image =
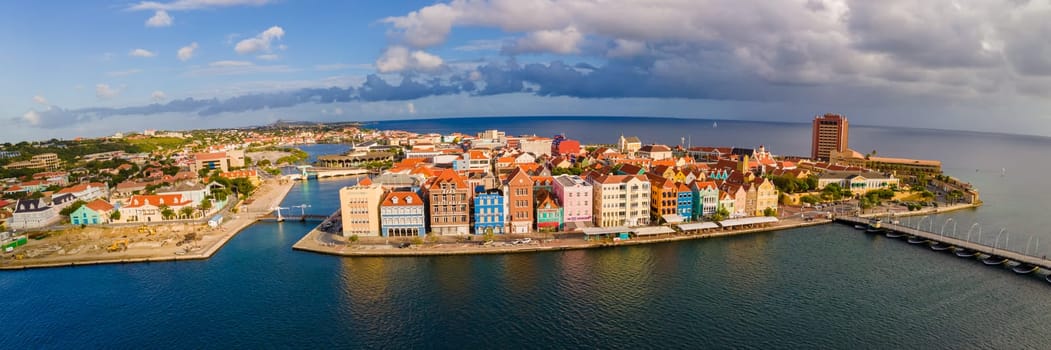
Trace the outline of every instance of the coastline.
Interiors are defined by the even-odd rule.
[[[327,245],[319,242],[320,235],[331,234],[323,233],[316,227],[306,234],[291,247],[295,250],[344,257],[413,257],[436,256],[507,254],[532,253],[588,249],[594,249],[674,242],[689,240],[724,237],[754,233],[760,233],[835,223],[834,219],[820,219],[807,222],[797,218],[783,219],[779,224],[770,226],[731,230],[719,230],[696,234],[680,234],[651,238],[639,238],[623,241],[594,243],[577,239],[559,240],[549,243],[538,243],[534,245],[527,245],[492,247],[481,246],[476,243],[459,243],[455,246],[446,247],[425,245],[402,249],[396,248],[388,244],[363,245],[356,247],[345,245]],[[942,213],[972,208],[977,208],[981,204],[963,204],[942,208],[933,208],[896,214],[898,217]],[[884,213],[872,213],[864,217],[873,217]]]
[[[204,234],[201,240],[201,248],[183,255],[175,255],[172,249],[148,248],[144,251],[139,251],[116,253],[103,253],[117,256],[111,258],[107,256],[98,257],[76,256],[50,257],[42,258],[41,261],[22,260],[23,264],[5,264],[0,264],[0,270],[21,270],[35,268],[67,267],[109,264],[164,262],[196,260],[203,260],[211,257],[237,234],[269,213],[269,208],[276,206],[285,198],[295,184],[295,181],[271,181],[265,183],[258,191],[252,195],[253,203],[246,206],[248,213],[234,214],[228,213],[224,215],[232,217],[219,226],[218,234]],[[250,213],[267,213],[253,215]]]

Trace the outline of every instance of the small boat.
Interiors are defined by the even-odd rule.
[[[716,128],[717,128],[717,122],[713,121],[713,126],[711,127]]]
[[[992,255],[981,260],[986,265],[1000,265],[1005,263],[1008,261],[1006,258],[998,256]]]
[[[860,230],[864,230],[868,228],[868,226],[867,225],[857,224],[853,226],[855,227],[853,228]]]
[[[1045,276],[1045,280],[1048,280],[1046,281],[1051,282],[1051,274]]]
[[[886,232],[886,236],[889,238],[900,238],[906,236],[905,234],[897,231],[896,231],[891,230]]]
[[[920,244],[928,242],[928,240],[924,238],[917,236],[910,236],[907,241],[911,244]]]
[[[1036,265],[1025,263],[1021,263],[1013,267],[1012,269],[1015,273],[1022,274],[1028,274],[1035,271],[1040,268]]]
[[[934,242],[934,243],[930,245],[931,249],[937,251],[941,251],[948,250],[953,247],[951,245],[940,242]]]
[[[885,230],[877,228],[869,228],[865,230],[867,234],[868,233],[883,233]]]
[[[975,251],[963,248],[959,248],[955,250],[954,254],[959,257],[966,258],[971,258],[976,256],[977,252]]]

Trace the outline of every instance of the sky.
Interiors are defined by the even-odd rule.
[[[489,0],[413,1],[224,0],[90,1],[0,1],[0,138],[1,142],[112,135],[115,131],[172,130],[261,125],[280,120],[343,121],[472,116],[529,115],[649,116],[806,122],[819,113],[840,113],[857,124],[986,131],[1051,136],[1051,2],[1043,0],[778,0]]]

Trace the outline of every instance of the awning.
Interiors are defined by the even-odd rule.
[[[757,217],[749,217],[737,219],[733,219],[725,220],[718,223],[724,227],[729,227],[746,225],[763,224],[776,223],[780,221],[775,217],[763,216]]]
[[[617,227],[608,227],[604,228],[596,227],[589,227],[583,228],[584,234],[588,236],[601,235],[614,234],[628,232],[632,231],[628,227],[620,226]]]
[[[697,223],[693,223],[681,224],[677,225],[681,230],[685,231],[689,231],[707,229],[712,229],[720,227],[716,223],[712,222],[701,222]]]
[[[680,223],[684,221],[684,219],[681,215],[675,214],[666,214],[668,215],[663,215],[662,218],[668,223],[675,224]]]
[[[643,227],[637,228],[632,231],[639,236],[654,235],[674,233],[675,231],[669,227],[663,226],[658,226],[654,227]]]

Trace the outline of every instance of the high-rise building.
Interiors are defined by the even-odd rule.
[[[836,114],[824,114],[826,115],[816,117],[813,121],[812,142],[812,159],[826,161],[830,160],[830,154],[832,151],[845,152],[848,146],[849,126],[847,118]]]
[[[381,236],[380,208],[384,193],[381,185],[375,184],[368,178],[364,178],[355,185],[341,188],[339,192],[341,207],[342,233],[346,238],[354,235],[363,236]]]

